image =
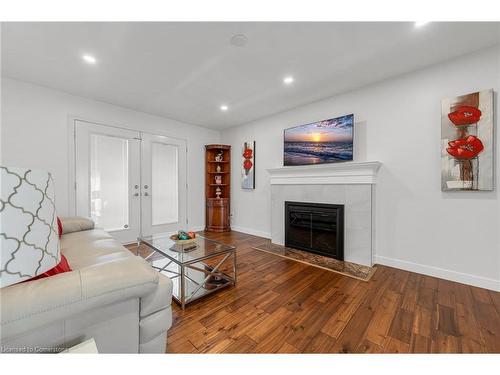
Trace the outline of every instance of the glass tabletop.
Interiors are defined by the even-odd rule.
[[[159,234],[157,235],[147,236],[139,238],[140,241],[155,250],[159,252],[176,263],[183,264],[195,262],[222,254],[230,252],[235,250],[235,247],[198,235],[194,242],[186,244],[180,245],[171,240],[169,235]]]

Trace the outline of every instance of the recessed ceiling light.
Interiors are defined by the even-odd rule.
[[[290,76],[286,76],[283,80],[283,83],[287,85],[291,85],[294,81],[294,77]]]
[[[220,110],[224,112],[228,110],[230,108],[226,105],[221,105],[220,108]]]
[[[246,35],[242,34],[236,34],[230,38],[230,44],[237,47],[242,47],[246,45],[248,41],[248,39]]]
[[[86,54],[85,53],[82,57],[82,58],[86,63],[91,64],[96,64],[97,62],[96,58],[94,56]]]
[[[418,21],[416,22],[415,23],[415,27],[421,27],[431,22],[427,21]]]

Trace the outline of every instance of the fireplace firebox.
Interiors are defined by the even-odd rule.
[[[302,250],[333,258],[340,260],[344,260],[344,205],[296,202],[285,201],[285,246]]]

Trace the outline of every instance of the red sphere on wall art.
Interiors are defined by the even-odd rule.
[[[469,125],[476,123],[480,120],[482,112],[478,108],[470,106],[459,106],[456,110],[448,114],[448,117],[453,124],[458,126]]]
[[[475,136],[469,136],[465,139],[459,139],[449,142],[449,147],[447,148],[447,152],[454,157],[460,159],[470,159],[476,157],[482,150],[483,152],[484,147],[480,139]]]
[[[244,169],[248,171],[249,170],[252,168],[253,164],[249,159],[246,159],[243,164]]]
[[[252,158],[253,153],[252,149],[248,148],[245,148],[244,153],[243,151],[243,156],[245,159],[249,159]]]

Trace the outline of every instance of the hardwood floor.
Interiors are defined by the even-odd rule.
[[[238,262],[238,285],[215,294],[190,305],[182,312],[174,302],[173,325],[169,332],[167,352],[172,353],[485,353],[500,353],[500,293],[387,267],[381,265],[368,283],[255,250],[251,247],[269,240],[236,232],[218,234],[204,234],[209,237],[237,246]]]

